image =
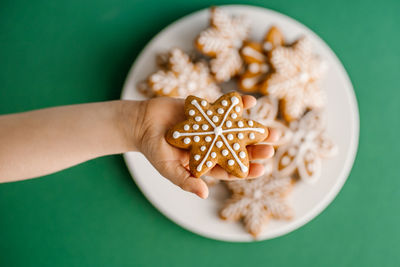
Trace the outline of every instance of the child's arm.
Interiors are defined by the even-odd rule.
[[[167,98],[158,98],[147,101],[115,101],[57,107],[22,113],[0,116],[0,182],[14,181],[46,175],[94,158],[106,155],[122,153],[129,151],[141,151],[160,173],[169,180],[183,189],[204,198],[208,196],[208,188],[202,180],[191,176],[188,170],[189,153],[171,146],[166,142],[164,137],[165,133],[170,127],[183,120],[183,100]],[[249,155],[251,159],[267,158],[273,156],[273,148],[268,145],[248,146]],[[262,175],[263,171],[262,165],[255,163],[251,163],[249,173],[249,178]],[[211,175],[223,179],[232,179],[222,168],[217,166],[210,171]],[[243,96],[244,107],[248,108],[255,104],[255,98],[248,96]],[[276,133],[272,130],[267,140],[272,141],[276,140]]]

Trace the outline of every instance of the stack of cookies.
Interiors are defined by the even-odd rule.
[[[286,198],[297,183],[313,183],[321,178],[322,159],[334,156],[337,150],[335,145],[326,135],[323,109],[326,101],[324,91],[319,87],[327,68],[323,60],[314,54],[312,44],[306,37],[301,37],[293,42],[288,42],[283,34],[277,26],[270,27],[262,40],[249,40],[250,24],[247,18],[239,16],[233,17],[218,8],[214,7],[210,9],[211,17],[209,27],[200,32],[194,43],[194,56],[190,56],[177,47],[157,58],[159,70],[149,76],[145,83],[146,87],[140,86],[142,92],[151,97],[164,96],[186,98],[188,120],[174,127],[168,134],[167,139],[173,145],[191,150],[191,160],[190,167],[193,174],[201,177],[211,186],[219,181],[204,174],[217,163],[239,177],[244,177],[248,170],[248,159],[246,146],[261,140],[267,135],[268,128],[277,129],[280,134],[280,140],[272,145],[277,149],[274,158],[260,162],[265,166],[265,174],[261,177],[251,180],[241,179],[224,183],[231,193],[220,212],[220,218],[229,221],[242,220],[246,230],[256,238],[262,231],[270,219],[289,220],[295,216]],[[223,96],[222,90],[224,82],[235,81],[239,92],[257,96],[257,105],[248,110],[243,110],[240,96],[235,92]]]

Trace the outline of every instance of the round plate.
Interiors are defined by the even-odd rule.
[[[312,31],[298,22],[282,14],[263,8],[239,5],[221,6],[230,14],[247,16],[252,22],[250,39],[260,40],[271,25],[275,25],[279,27],[288,41],[293,41],[303,35],[309,37],[314,44],[315,52],[328,63],[329,69],[321,87],[326,91],[328,101],[326,106],[327,118],[327,132],[337,145],[339,149],[338,155],[331,159],[324,160],[321,177],[315,184],[298,183],[295,187],[288,200],[292,205],[295,212],[295,218],[290,221],[271,220],[257,239],[261,240],[273,238],[290,232],[302,226],[319,214],[334,198],[338,193],[349,175],[355,156],[358,144],[359,128],[358,108],[352,85],[342,65],[331,49]],[[200,235],[218,240],[244,242],[254,240],[244,229],[240,222],[234,223],[223,221],[218,217],[218,211],[228,193],[222,186],[213,186],[210,191],[210,196],[207,200],[203,200],[178,188],[159,174],[141,153],[129,152],[124,155],[126,163],[136,183],[150,202],[166,216],[184,228]],[[137,91],[137,84],[156,70],[155,56],[176,46],[186,51],[192,51],[194,38],[209,25],[209,10],[205,9],[186,16],[172,24],[159,33],[144,49],[129,72],[122,94],[122,99],[137,100],[146,99]]]

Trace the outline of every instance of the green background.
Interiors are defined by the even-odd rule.
[[[207,239],[184,230],[163,216],[147,201],[133,182],[121,156],[100,158],[40,179],[0,185],[0,266],[283,266],[398,266],[400,259],[400,170],[398,161],[400,122],[399,124],[400,76],[400,1],[298,1],[264,1],[240,2],[269,8],[293,17],[312,29],[330,45],[344,64],[353,82],[360,108],[361,130],[359,151],[351,175],[335,201],[320,215],[305,226],[285,236],[266,241],[247,244],[226,243]],[[109,0],[27,1],[1,0],[0,5],[0,114],[16,112],[58,105],[118,99],[128,69],[142,48],[161,29],[178,18],[213,4],[240,3],[236,1],[175,0],[167,2],[148,0],[139,1]]]

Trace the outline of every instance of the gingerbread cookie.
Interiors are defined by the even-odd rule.
[[[210,27],[200,33],[200,34],[195,41],[195,45],[200,52],[213,58],[210,62],[211,71],[215,76],[216,80],[220,82],[227,81],[241,71],[242,63],[238,50],[242,45],[243,40],[246,38],[249,32],[250,24],[244,17],[232,17],[219,8],[213,7],[211,10],[211,18]]]
[[[250,180],[244,180],[228,182],[226,183],[228,187],[232,192],[232,195],[220,212],[221,218],[226,220],[235,221],[242,219],[246,230],[252,235],[256,237],[260,234],[265,224],[266,225],[270,218],[279,219],[291,219],[293,215],[293,212],[290,206],[286,203],[285,196],[289,193],[293,186],[292,179],[288,177],[282,177],[278,178],[270,175],[264,175],[262,177]]]
[[[257,99],[257,103],[253,108],[247,109],[243,115],[243,117],[257,121],[270,128],[276,129],[279,134],[279,140],[273,143],[274,147],[280,146],[289,142],[292,136],[292,132],[284,123],[277,119],[278,113],[278,100],[272,97],[268,96],[264,96]]]
[[[327,138],[323,124],[323,118],[321,112],[309,111],[305,116],[298,121],[294,121],[290,124],[290,128],[293,133],[293,137],[289,143],[283,146],[279,147],[276,153],[276,159],[274,169],[275,175],[282,176],[292,175],[294,172],[302,180],[308,182],[314,182],[319,178],[321,171],[321,159],[335,155],[338,150],[331,140]]]
[[[301,117],[307,109],[321,108],[324,103],[324,96],[318,85],[326,69],[326,64],[314,55],[310,41],[306,38],[302,38],[289,47],[279,47],[271,51],[271,56],[270,61],[275,71],[268,77],[266,82],[261,89],[261,93],[268,94],[281,100],[281,109],[284,119],[290,122]]]
[[[179,49],[175,48],[170,51],[168,56],[164,55],[158,64],[164,68],[151,75],[149,77],[147,82],[151,92],[158,96],[165,96],[185,98],[189,95],[195,95],[206,99],[212,101],[218,98],[221,94],[220,88],[216,84],[214,79],[210,74],[209,68],[202,62],[194,63],[190,60],[189,56]]]
[[[280,30],[276,26],[272,26],[266,34],[262,42],[245,41],[241,50],[240,49],[240,54],[244,62],[244,72],[239,75],[238,85],[241,90],[247,92],[256,92],[260,91],[262,84],[265,80],[267,76],[271,71],[271,66],[269,60],[269,53],[271,50],[284,44],[284,40],[283,35]]]
[[[249,166],[249,160],[246,146],[263,141],[269,134],[268,128],[255,121],[242,118],[243,108],[242,98],[238,93],[233,92],[221,96],[218,100],[211,104],[205,100],[194,96],[189,96],[185,102],[185,112],[186,120],[178,124],[167,132],[166,139],[170,144],[176,147],[190,150],[190,156],[189,167],[193,176],[199,177],[205,173],[217,164],[233,175],[242,178],[248,176]]]

